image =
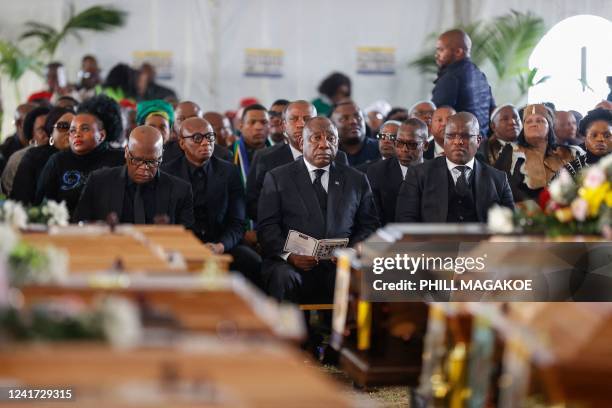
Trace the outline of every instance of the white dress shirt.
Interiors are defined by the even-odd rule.
[[[402,174],[402,179],[405,179],[408,168],[407,166],[402,166],[404,165],[400,164],[399,163]]]
[[[453,178],[455,185],[462,172],[456,167],[463,165],[452,163],[447,157],[446,160],[447,166]],[[467,168],[465,172],[466,181],[468,181],[469,186],[469,180],[472,170],[473,172],[475,159],[473,157],[469,162],[465,164]]]
[[[294,147],[289,143],[289,145],[294,161],[301,157],[302,157],[303,153]]]
[[[326,172],[322,175],[321,179],[321,183],[323,187],[326,192],[328,191],[330,165],[325,166],[327,167],[320,168]],[[315,170],[320,169],[316,167],[311,164],[305,159],[304,158],[304,162],[307,168],[311,181],[313,184],[316,177],[316,175]]]
[[[436,158],[445,155],[443,146],[441,146],[436,142],[434,140],[434,158]]]

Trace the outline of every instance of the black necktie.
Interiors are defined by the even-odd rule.
[[[134,224],[146,224],[145,212],[144,201],[143,201],[141,185],[137,185],[135,190],[134,203]]]
[[[455,189],[457,193],[461,196],[465,196],[467,194],[468,190],[468,185],[466,177],[466,174],[467,166],[457,166],[454,168],[460,171],[460,175],[457,180],[455,185]]]
[[[315,174],[315,179],[313,184],[321,210],[325,218],[326,215],[327,203],[327,193],[324,188],[321,182],[321,179],[326,170],[319,169],[314,170]]]

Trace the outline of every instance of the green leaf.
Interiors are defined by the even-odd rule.
[[[74,5],[70,4],[69,18],[64,24],[62,28],[58,30],[46,24],[30,21],[25,24],[28,30],[24,32],[20,38],[35,38],[40,42],[39,51],[45,52],[51,59],[59,46],[67,36],[71,35],[81,40],[80,32],[85,31],[106,32],[118,27],[122,27],[125,23],[127,18],[127,13],[112,6],[93,6],[84,10],[76,15]]]

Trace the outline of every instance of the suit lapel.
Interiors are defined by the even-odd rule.
[[[401,184],[403,180],[402,172],[397,158],[388,159],[387,170],[388,170],[384,176],[388,176],[390,181],[390,185],[392,185],[394,190],[399,190]]]
[[[119,218],[121,217],[123,210],[123,204],[125,191],[127,180],[127,169],[124,165],[119,174],[119,183],[111,185],[112,191],[110,195],[110,202],[109,209],[107,213],[115,212]]]
[[[435,158],[436,162],[433,169],[435,174],[431,178],[437,185],[431,187],[437,192],[433,198],[437,204],[438,210],[438,214],[440,214],[440,218],[439,222],[445,222],[448,214],[448,192],[449,188],[448,169],[445,157]]]
[[[225,180],[224,174],[220,173],[220,170],[217,165],[216,159],[211,158],[206,174],[206,204],[208,208],[207,215],[209,222],[214,223],[216,217],[221,215],[219,209],[219,204],[222,203],[222,198],[219,181],[221,180]]]
[[[165,214],[170,218],[170,222],[172,225],[175,221],[173,215],[170,210],[170,205],[171,193],[172,187],[168,176],[160,171],[155,193],[156,197],[155,215]]]
[[[489,200],[490,190],[489,180],[486,176],[486,169],[476,159],[474,162],[474,179],[473,179],[475,191],[475,200],[476,212],[478,216],[479,221],[483,221],[486,220],[487,202]]]
[[[279,161],[278,165],[286,164],[290,163],[294,161],[292,153],[289,144],[285,144],[280,148],[279,157]]]
[[[307,168],[302,157],[294,168],[294,177],[295,183],[302,200],[305,205],[308,212],[315,218],[312,222],[321,226],[321,232],[324,233],[324,229],[325,221],[317,199],[315,191]]]
[[[342,192],[345,186],[344,177],[344,172],[332,162],[330,167],[328,189],[327,213],[326,232],[326,238],[331,232],[331,228],[334,224],[334,221],[338,219],[336,213],[341,207],[340,201],[343,196]]]

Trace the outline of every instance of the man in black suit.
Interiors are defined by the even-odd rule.
[[[444,155],[444,134],[446,125],[449,117],[457,113],[451,106],[440,106],[434,111],[431,122],[431,134],[433,139],[429,142],[427,148],[424,153],[423,158],[426,160],[430,160]]]
[[[171,136],[164,146],[163,160],[165,164],[182,156],[183,152],[178,143],[178,135],[183,121],[191,117],[203,118],[203,112],[199,105],[191,101],[182,101],[176,105],[173,127],[171,130]],[[224,146],[216,143],[214,151],[214,156],[221,159],[228,161],[232,160],[231,152]]]
[[[167,217],[167,221],[172,224],[182,224],[188,228],[192,228],[194,223],[192,194],[190,185],[184,181],[158,170],[162,160],[163,138],[158,129],[145,125],[137,127],[131,132],[128,144],[125,148],[126,166],[99,169],[91,174],[80,198],[73,217],[75,221],[88,221],[105,220],[109,214],[114,212],[122,223],[153,224],[158,216]]]
[[[379,150],[381,157],[377,160],[363,163],[354,167],[358,170],[367,173],[369,167],[375,164],[389,159],[395,157],[395,141],[401,122],[394,120],[388,120],[380,126],[379,132],[374,136],[378,141]]]
[[[331,261],[319,260],[312,256],[284,252],[284,246],[289,230],[295,230],[317,239],[332,238],[349,238],[349,245],[353,245],[367,238],[379,225],[373,198],[366,176],[354,169],[333,161],[338,148],[338,131],[328,118],[316,117],[307,122],[303,132],[303,158],[270,171],[266,175],[258,206],[258,237],[265,258],[262,272],[268,293],[280,301],[330,303],[332,299],[335,280],[335,266]]]
[[[302,132],[306,123],[309,119],[317,116],[317,112],[314,106],[310,102],[303,100],[298,100],[290,103],[283,112],[283,121],[288,143],[275,145],[267,149],[261,150],[256,153],[250,168],[247,180],[247,214],[252,220],[257,220],[257,206],[259,197],[263,184],[266,173],[271,170],[282,165],[288,164],[296,160],[302,156]],[[335,159],[336,161],[344,164],[348,163],[347,158],[345,153],[339,151]]]
[[[238,170],[234,165],[214,156],[215,142],[216,136],[211,125],[206,120],[196,117],[183,120],[179,133],[178,143],[184,152],[182,156],[163,166],[163,170],[190,183],[193,191],[195,223],[194,230],[197,236],[216,254],[229,253],[233,256],[234,261],[230,268],[241,272],[258,285],[262,258],[249,247],[241,244],[245,228],[245,209],[244,192]]]
[[[474,222],[486,223],[489,208],[495,204],[513,208],[514,202],[506,174],[474,159],[481,139],[478,122],[475,116],[467,112],[461,112],[450,117],[446,126],[444,143],[445,157],[439,157],[414,167],[409,168],[398,196],[396,211],[396,221],[401,222],[451,223]]]
[[[367,173],[371,186],[380,220],[382,225],[395,221],[395,212],[398,194],[402,183],[409,167],[423,163],[423,151],[428,135],[428,128],[426,123],[416,118],[411,118],[400,125],[394,143],[396,156],[373,164],[368,168]]]

